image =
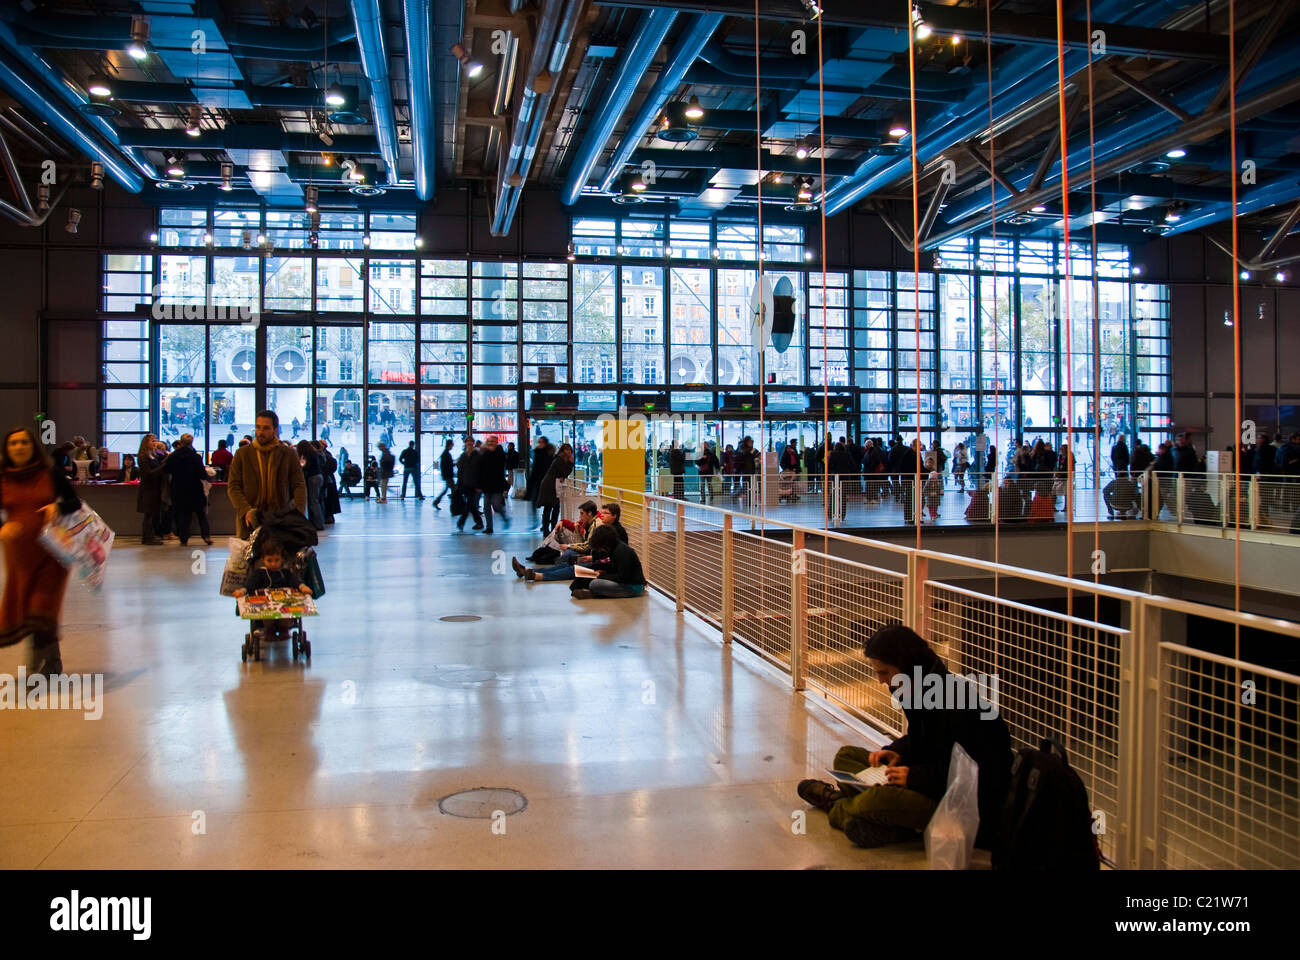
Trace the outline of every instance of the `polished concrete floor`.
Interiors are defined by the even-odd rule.
[[[564,584],[525,585],[509,573],[509,556],[532,550],[519,503],[514,529],[492,537],[455,533],[449,517],[425,503],[349,503],[318,549],[328,590],[308,631],[314,647],[311,665],[295,664],[282,643],[261,663],[240,664],[241,622],[218,590],[225,544],[145,547],[124,538],[113,551],[105,590],[96,597],[72,583],[65,608],[64,670],[105,675],[103,717],[93,721],[74,711],[0,711],[0,868],[91,868],[513,867],[518,868],[904,868],[924,865],[920,841],[876,851],[858,850],[794,795],[798,779],[823,773],[839,744],[870,742],[806,700],[743,648],[728,649],[658,596],[622,601],[573,601]],[[511,788],[524,794],[527,808],[502,819],[466,819],[440,812],[439,799],[475,787]],[[0,672],[15,672],[21,649],[0,649]],[[478,622],[442,622],[453,615],[479,615]],[[796,833],[797,811],[807,811],[806,832]]]

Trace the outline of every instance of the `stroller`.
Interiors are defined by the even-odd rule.
[[[311,588],[313,601],[324,595],[325,589],[314,547],[318,542],[316,531],[305,517],[291,507],[267,515],[250,536],[248,563],[250,570],[261,556],[261,546],[273,538],[285,551],[285,569],[300,576],[303,582]],[[290,603],[269,605],[256,616],[240,615],[238,602],[235,609],[242,618],[250,621],[241,649],[241,661],[261,661],[261,643],[284,640],[290,641],[292,656],[295,662],[301,653],[307,661],[311,659],[311,645],[302,622],[304,605]],[[262,621],[260,626],[251,621]],[[315,615],[314,607],[309,615]]]

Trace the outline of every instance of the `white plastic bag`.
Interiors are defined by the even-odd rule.
[[[252,550],[250,541],[232,537],[228,540],[230,552],[224,567],[220,589],[220,595],[225,596],[233,596],[236,590],[243,588],[249,574]]]
[[[947,789],[925,830],[925,845],[931,869],[962,870],[968,869],[979,825],[978,790],[978,767],[961,746],[954,743],[948,773]]]
[[[41,529],[38,540],[43,547],[94,593],[101,589],[107,560],[115,538],[114,533],[96,512],[83,502],[76,511],[68,514],[56,513]]]

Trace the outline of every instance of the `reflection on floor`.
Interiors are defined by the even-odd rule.
[[[312,664],[295,664],[282,644],[263,663],[240,664],[241,627],[230,600],[216,594],[225,550],[118,544],[104,593],[95,598],[73,583],[65,610],[65,669],[105,675],[103,718],[91,721],[74,711],[0,711],[0,765],[8,781],[0,796],[0,868],[289,867],[914,867],[924,863],[920,841],[874,852],[858,850],[811,810],[805,835],[794,832],[797,780],[822,773],[840,743],[865,741],[800,697],[743,650],[729,651],[658,598],[573,602],[562,584],[525,585],[510,574],[509,555],[529,553],[535,539],[519,529],[531,515],[515,503],[515,529],[492,537],[454,533],[449,516],[424,501],[349,503],[318,551],[329,590],[310,629]],[[526,808],[503,819],[466,819],[440,812],[440,799],[476,787],[512,787],[526,797]],[[15,672],[19,649],[0,650],[0,672]],[[479,622],[442,622],[439,617],[481,615]]]

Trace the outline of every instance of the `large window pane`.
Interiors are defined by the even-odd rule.
[[[312,297],[311,261],[304,257],[267,257],[265,261],[266,278],[265,282],[264,309],[268,311],[305,311],[311,309]]]
[[[363,331],[359,324],[343,326],[320,326],[316,328],[315,372],[317,383],[361,383],[364,352]]]
[[[412,384],[416,382],[416,348],[414,323],[387,322],[373,322],[368,325],[369,331],[369,360],[368,379],[370,383],[395,383]]]
[[[411,314],[416,312],[416,296],[415,292],[416,274],[415,260],[373,259],[369,263],[370,285],[370,311],[375,314],[386,314],[390,315]]]
[[[306,385],[312,381],[312,353],[313,331],[311,326],[269,326],[267,330],[267,381],[271,384],[287,384]]]
[[[317,287],[316,291],[317,309],[321,311],[363,312],[365,302],[363,267],[364,261],[360,258],[324,258],[317,261]]]
[[[580,383],[613,383],[616,379],[615,363],[616,285],[616,268],[609,264],[584,265],[575,266],[573,302],[574,380]]]
[[[165,383],[201,383],[205,382],[206,328],[201,325],[180,325],[164,324],[159,326],[159,370],[160,380]]]
[[[663,268],[637,264],[622,268],[622,374],[619,381],[626,383],[660,384],[665,382],[665,361]]]
[[[671,338],[670,384],[713,384],[711,283],[712,271],[708,269],[675,267],[670,270]]]

